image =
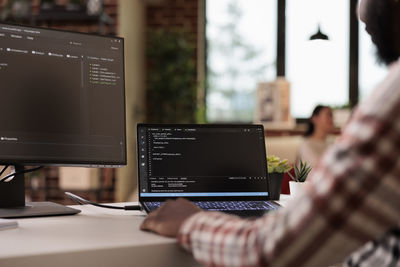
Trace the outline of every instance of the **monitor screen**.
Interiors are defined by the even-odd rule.
[[[139,175],[140,197],[187,197],[191,198],[200,197],[267,197],[268,193],[266,156],[264,132],[262,125],[188,125],[138,124],[138,155]]]
[[[0,90],[3,101],[0,105],[0,165],[15,165],[14,179],[5,180],[8,176],[2,178],[0,184],[0,218],[77,214],[79,210],[48,202],[36,202],[25,204],[24,181],[25,165],[41,165],[100,167],[117,167],[126,165],[125,106],[124,71],[124,43],[122,38],[101,36],[0,23]]]
[[[49,165],[103,167],[114,167],[126,164],[124,69],[124,43],[122,38],[101,36],[6,24],[0,24],[0,82],[2,101],[0,105],[0,164]]]

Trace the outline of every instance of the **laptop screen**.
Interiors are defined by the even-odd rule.
[[[163,198],[176,197],[200,198],[227,197],[268,197],[268,187],[264,131],[262,125],[194,125],[138,124],[138,149],[139,197]]]

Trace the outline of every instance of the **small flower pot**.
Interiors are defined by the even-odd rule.
[[[304,190],[305,185],[306,187],[307,182],[301,182],[289,181],[289,183],[290,195],[294,196],[298,194],[299,191]]]
[[[269,188],[270,198],[272,200],[279,200],[280,198],[281,188],[284,175],[283,173],[279,173],[273,172],[275,173],[268,173]]]

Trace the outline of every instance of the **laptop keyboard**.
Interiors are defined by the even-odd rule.
[[[257,210],[262,211],[271,210],[275,210],[279,208],[279,205],[273,202],[267,201],[193,201],[193,203],[202,209],[212,211],[223,211],[248,210],[252,210],[256,211]],[[145,201],[146,205],[148,206],[149,210],[154,210],[161,206],[164,202],[149,202]]]

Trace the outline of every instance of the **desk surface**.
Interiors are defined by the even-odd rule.
[[[97,266],[198,266],[192,256],[177,245],[175,239],[162,237],[151,233],[140,231],[139,227],[144,218],[144,214],[138,211],[110,210],[87,205],[83,206],[72,206],[81,210],[81,214],[70,216],[63,216],[23,219],[18,219],[19,227],[14,229],[0,230],[0,266],[38,266],[42,267],[51,266],[63,267],[68,266]],[[289,197],[282,194],[280,202],[283,206]]]
[[[89,206],[72,206],[81,210],[81,214],[70,216],[63,216],[23,219],[18,219],[19,228],[0,231],[0,266],[55,266],[60,267],[69,266],[197,266],[192,256],[176,245],[176,240],[141,231],[138,229],[145,216],[140,211],[128,211],[110,210]]]

